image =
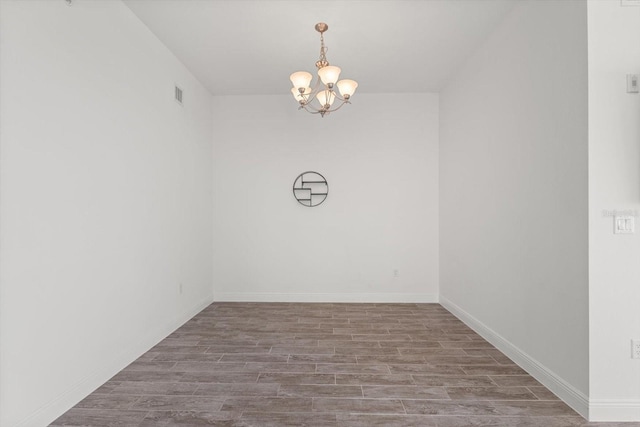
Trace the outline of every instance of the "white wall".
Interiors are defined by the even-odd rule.
[[[0,291],[0,426],[44,426],[192,315],[212,299],[211,192],[211,96],[120,1],[74,1],[72,8],[62,1],[0,1],[0,116],[2,121],[0,151]],[[180,107],[173,99],[174,82],[184,87],[185,107]],[[185,287],[179,295],[179,282]]]
[[[588,378],[587,118],[587,52],[586,3],[581,1],[521,1],[482,46],[464,65],[441,93],[440,200],[440,242],[441,303],[467,322],[583,414],[587,412]]]
[[[636,235],[613,235],[613,218],[606,216],[603,211],[640,211],[640,94],[626,94],[626,74],[640,74],[640,7],[621,7],[618,1],[588,1],[589,44],[589,239],[590,254],[589,289],[590,311],[590,418],[594,420],[640,420],[640,360],[630,359],[630,339],[640,339],[640,237],[637,230]],[[640,218],[636,217],[636,229],[640,229]]]
[[[214,97],[214,293],[216,300],[294,301],[389,301],[414,302],[437,301],[438,285],[438,95],[369,95],[356,93],[352,105],[324,118],[301,111],[291,96]],[[310,170],[320,172],[329,182],[329,196],[321,206],[311,208],[299,205],[292,193],[293,182],[299,174]],[[393,269],[398,269],[398,278],[393,277]]]

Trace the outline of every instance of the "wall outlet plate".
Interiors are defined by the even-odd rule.
[[[640,359],[640,339],[636,340],[631,340],[631,358],[634,359]]]
[[[640,93],[640,75],[636,74],[628,74],[627,77],[627,93],[636,93],[634,94]]]

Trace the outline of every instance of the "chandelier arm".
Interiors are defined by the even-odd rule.
[[[340,95],[338,91],[333,91],[335,95],[335,98],[340,101],[344,103],[350,103],[349,100],[350,99],[346,99]]]
[[[313,89],[311,91],[307,96],[306,102],[307,104],[311,102],[315,99],[317,98],[317,94],[320,92],[321,80],[319,76],[316,77],[316,82]],[[304,94],[303,97],[304,99]]]
[[[338,110],[344,106],[346,104],[352,104],[348,101],[343,101],[338,107],[331,109],[326,110],[325,113],[329,113],[334,112]]]
[[[312,105],[307,104],[303,105],[300,105],[299,109],[304,109],[308,112],[314,114],[321,114],[323,115],[331,113],[336,111],[343,107],[346,104],[351,104],[351,102],[347,100],[343,100],[337,107],[330,109],[332,108],[325,110],[323,108],[319,108],[319,109]]]
[[[312,106],[306,105],[302,105],[298,108],[301,109],[303,109],[308,112],[312,114],[318,114],[322,112],[322,110],[318,109],[316,109]]]
[[[349,100],[342,97],[338,91],[334,89],[329,89],[325,86],[320,90],[321,85],[322,83],[320,77],[317,77],[315,85],[313,89],[307,94],[303,94],[299,95],[305,100],[305,103],[309,103],[315,99],[320,91],[329,90],[333,93],[335,98],[340,101],[349,103]]]

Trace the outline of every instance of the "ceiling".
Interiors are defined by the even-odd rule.
[[[351,78],[359,82],[358,92],[380,93],[432,92],[441,90],[447,79],[502,20],[514,4],[513,0],[125,0],[126,4],[214,95],[284,94],[290,91],[289,73],[301,70],[314,72],[319,52],[319,35],[313,28],[318,21],[326,22],[330,28],[325,34],[328,61],[343,68],[341,78]]]

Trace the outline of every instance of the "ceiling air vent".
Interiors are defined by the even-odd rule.
[[[175,99],[181,106],[183,103],[183,90],[179,87],[176,84],[175,89]]]

